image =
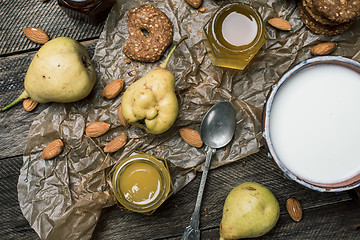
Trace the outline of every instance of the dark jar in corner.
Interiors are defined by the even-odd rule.
[[[69,17],[83,21],[89,23],[96,25],[105,20],[108,14],[112,7],[116,2],[116,0],[58,0],[59,5],[65,12]]]

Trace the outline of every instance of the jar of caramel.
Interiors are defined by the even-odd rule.
[[[58,0],[59,5],[65,12],[69,17],[87,22],[96,25],[105,20],[108,14],[112,7],[116,2],[116,0]]]

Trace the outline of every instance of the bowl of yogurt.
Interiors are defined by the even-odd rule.
[[[287,177],[311,189],[323,192],[338,192],[352,189],[360,186],[360,63],[354,60],[338,56],[320,56],[303,61],[286,72],[272,88],[265,103],[263,118],[263,133],[269,153],[278,167],[282,170]]]

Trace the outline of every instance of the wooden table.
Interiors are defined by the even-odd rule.
[[[264,184],[272,191],[280,203],[281,215],[277,225],[261,239],[360,239],[360,209],[347,193],[320,193],[305,188],[285,178],[268,157],[266,152],[263,148],[260,152],[235,163],[215,169],[209,173],[202,204],[201,217],[201,229],[202,239],[218,239],[224,201],[230,190],[239,184],[246,181],[253,181]],[[103,25],[94,26],[68,18],[59,8],[55,0],[47,2],[35,1],[8,0],[0,2],[0,29],[1,33],[0,52],[0,101],[2,106],[7,104],[23,91],[23,80],[29,64],[35,52],[39,49],[40,45],[33,43],[27,39],[22,32],[23,27],[33,26],[41,28],[53,38],[60,36],[68,36],[76,39],[86,45],[89,52],[93,53],[97,39],[101,33]],[[51,104],[41,104],[32,112],[25,112],[20,103],[10,110],[0,114],[0,211],[2,215],[0,222],[0,239],[38,239],[37,235],[23,216],[18,203],[17,186],[19,171],[23,161],[22,155],[26,142],[28,132],[33,119]],[[146,216],[122,210],[115,206],[103,209],[100,220],[95,229],[92,239],[180,239],[184,229],[188,224],[195,204],[196,196],[200,180],[200,173],[196,178],[179,192],[171,197],[151,216]],[[303,207],[303,219],[299,222],[293,222],[286,211],[285,202],[290,197],[298,199]]]

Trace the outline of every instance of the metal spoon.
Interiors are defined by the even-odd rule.
[[[226,146],[231,140],[234,134],[235,130],[236,121],[235,112],[233,106],[228,102],[219,102],[212,107],[206,114],[203,119],[200,128],[200,133],[202,141],[207,145],[206,150],[206,158],[197,197],[195,208],[193,213],[191,217],[190,224],[185,229],[181,240],[196,240],[200,239],[199,219],[200,217],[200,207],[209,168],[212,156],[216,151],[216,149]]]

